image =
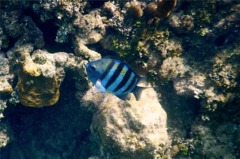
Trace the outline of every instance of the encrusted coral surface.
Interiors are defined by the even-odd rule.
[[[54,1],[50,0],[22,1],[9,0],[0,2],[0,123],[0,147],[1,157],[5,158],[64,159],[68,158],[85,159],[122,158],[131,159],[142,158],[146,159],[159,158],[191,158],[195,159],[208,158],[225,158],[234,159],[240,158],[240,131],[239,127],[240,115],[240,30],[240,1],[230,0],[219,1],[215,0],[198,1],[168,0],[136,0],[128,1],[114,0],[110,1],[84,0],[64,0]],[[132,95],[131,101],[122,101],[110,94],[104,96],[97,92],[88,80],[84,64],[88,61],[96,60],[104,57],[117,58],[129,64],[139,75],[144,76],[155,87],[144,91],[141,99],[138,103]]]
[[[93,117],[92,130],[94,133],[102,139],[102,143],[103,147],[107,150],[114,148],[115,150],[113,155],[117,158],[136,158],[140,156],[144,158],[153,158],[161,154],[157,154],[162,152],[161,156],[169,143],[168,136],[166,129],[166,112],[162,108],[158,101],[157,95],[154,90],[150,88],[144,92],[140,101],[136,101],[133,96],[129,102],[123,101],[112,95],[108,94],[104,100],[100,105],[100,108]],[[145,102],[147,98],[148,102]]]

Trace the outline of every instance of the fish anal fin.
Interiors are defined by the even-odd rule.
[[[131,97],[130,94],[125,94],[123,95],[116,95],[117,97],[123,100],[130,100]]]
[[[144,87],[136,86],[136,87],[133,92],[134,95],[137,101],[140,99],[141,95],[143,90],[149,88],[149,87]],[[151,88],[152,87],[150,87],[150,88]]]

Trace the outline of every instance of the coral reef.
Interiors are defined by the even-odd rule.
[[[195,148],[196,154],[195,158],[202,158],[206,157],[211,158],[220,158],[224,155],[224,158],[229,158],[233,159],[237,158],[236,151],[235,142],[235,135],[239,129],[237,125],[235,124],[230,123],[226,122],[226,123],[218,125],[214,125],[215,129],[213,129],[213,130],[206,126],[201,125],[201,124],[193,126],[192,130],[193,144]]]
[[[159,0],[157,3],[156,13],[155,13],[157,17],[162,18],[163,18],[170,15],[170,12],[173,10],[177,3],[177,0],[168,0],[170,1]]]
[[[7,106],[6,101],[7,98],[13,93],[13,89],[12,84],[14,76],[11,72],[10,74],[10,67],[8,58],[6,58],[3,52],[0,52],[0,122],[3,117],[4,117],[3,113]]]
[[[74,67],[82,68],[82,63],[78,65],[77,61],[81,61],[79,57],[72,60],[69,54],[65,53],[59,53],[51,54],[46,51],[41,50],[37,50],[33,51],[33,44],[27,44],[22,46],[14,48],[7,52],[8,58],[15,61],[15,57],[20,57],[15,65],[20,66],[18,73],[18,80],[17,87],[20,103],[26,106],[39,107],[54,105],[58,100],[60,93],[59,91],[60,85],[64,78],[65,74],[65,69],[72,67],[68,61],[75,62],[71,65],[77,65]]]
[[[35,63],[34,63],[30,57],[30,53],[27,54],[29,55],[25,55],[24,60],[23,62],[22,60],[21,67],[19,73],[19,81],[17,85],[18,93],[21,104],[25,105],[26,106],[31,106],[38,107],[47,106],[55,104],[58,100],[59,96],[59,88],[61,79],[59,79],[58,75],[57,77],[55,71],[57,69],[47,63],[51,63],[45,59],[42,59],[41,67],[40,67]],[[20,50],[19,52],[21,54],[22,54]],[[23,53],[26,54],[28,53]]]
[[[12,139],[12,134],[9,129],[10,128],[8,124],[6,123],[1,122],[0,125],[0,149],[6,147],[6,145],[10,143],[10,139]]]
[[[79,38],[80,38],[83,44],[92,44],[96,43],[100,40],[101,40],[103,36],[105,33],[105,27],[98,12],[95,12],[93,11],[88,14],[85,15],[77,14],[77,18],[75,19],[73,23],[74,27],[76,27],[76,31],[72,33]]]
[[[45,44],[44,39],[42,33],[37,26],[36,26],[31,17],[22,15],[22,12],[17,10],[15,11],[6,11],[4,10],[2,16],[1,17],[2,25],[4,32],[5,35],[15,39],[18,39],[18,45],[29,43],[33,43],[37,48],[43,48],[43,47]],[[9,43],[12,42],[11,40]]]
[[[213,59],[213,64],[210,72],[209,68],[209,74],[198,73],[194,72],[189,73],[189,78],[185,78],[174,80],[174,86],[177,93],[183,95],[190,96],[194,95],[196,99],[202,98],[202,105],[203,107],[212,111],[216,109],[218,106],[222,107],[227,103],[231,103],[232,101],[239,100],[239,93],[238,95],[239,86],[237,85],[239,78],[239,63],[237,62],[239,59],[239,47],[237,46],[233,48],[227,48],[216,54],[216,55]],[[177,71],[176,67],[174,70]],[[183,71],[185,69],[180,69]],[[230,50],[231,54],[229,54]],[[227,53],[228,55],[226,55],[226,51]],[[167,76],[170,77],[172,76]]]
[[[131,159],[142,158],[149,159],[156,158],[181,159],[222,158],[236,159],[240,157],[240,130],[239,126],[240,116],[240,62],[240,2],[233,0],[218,1],[214,0],[199,1],[165,0],[134,0],[128,1],[66,0],[23,1],[10,0],[1,2],[0,10],[1,14],[0,19],[0,146],[1,158],[33,159],[64,159],[68,158],[77,159],[117,159],[122,158]],[[92,86],[87,77],[84,64],[89,61],[96,60],[104,57],[117,58],[127,63],[140,75],[145,77],[155,87],[144,90],[140,101],[136,101],[133,95],[130,101],[123,101],[110,94],[102,95]]]
[[[152,2],[147,5],[145,9],[145,12],[148,18],[150,18],[151,16],[151,18],[155,17],[162,18],[168,17],[173,9],[175,8],[177,4],[177,0],[169,0],[167,1],[163,0],[159,0],[156,2]]]
[[[176,30],[176,32],[182,33],[192,31],[194,27],[194,21],[193,16],[189,15],[183,15],[183,14],[181,11],[180,13],[174,14],[169,18],[169,23],[172,28]]]
[[[130,15],[135,17],[138,18],[142,17],[143,15],[143,11],[141,7],[141,4],[140,3],[136,1],[133,1],[129,4],[125,4],[130,6],[127,7],[129,7],[128,10],[128,14],[130,14]]]
[[[184,63],[184,60],[178,57],[168,57],[170,58],[166,58],[163,62],[161,66],[161,68],[159,74],[160,74],[162,78],[168,78],[172,80],[177,79],[175,78],[180,78],[185,76],[187,72],[189,72],[190,68],[191,67],[187,66],[188,65]]]
[[[10,94],[13,90],[13,89],[10,83],[11,83],[13,76],[9,71],[10,71],[9,62],[7,58],[0,56],[0,96],[6,94]],[[2,55],[1,53],[0,55]]]

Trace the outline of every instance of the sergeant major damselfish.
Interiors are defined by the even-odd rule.
[[[104,58],[98,60],[89,62],[85,65],[86,67],[88,77],[90,81],[94,84],[98,91],[100,91],[103,95],[107,92],[109,92],[113,94],[119,98],[125,100],[129,100],[130,98],[130,93],[133,93],[137,101],[138,99],[139,101],[141,94],[142,90],[143,90],[150,87],[141,87],[137,85],[142,77],[141,77],[134,72],[128,65],[121,61],[116,59]]]

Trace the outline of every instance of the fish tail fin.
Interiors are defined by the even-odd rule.
[[[130,100],[130,94],[127,94],[123,95],[116,95],[117,97],[123,100]]]
[[[152,87],[144,87],[136,86],[136,87],[133,92],[134,95],[137,101],[140,99],[142,92],[144,89],[150,88]]]
[[[160,86],[153,86],[149,83],[148,82],[146,78],[147,77],[138,76],[139,78],[139,82],[136,84],[140,87],[149,88],[157,88]]]
[[[146,77],[140,76],[138,75],[139,80],[138,83],[139,84],[146,84],[147,82],[147,81]]]

